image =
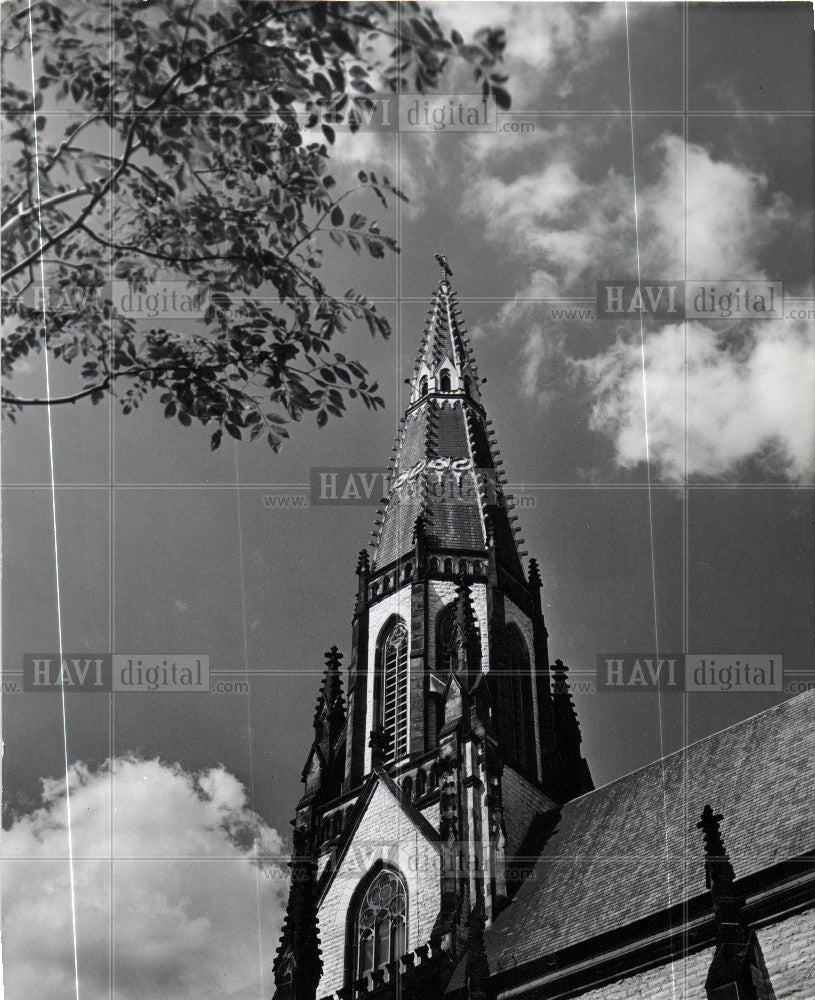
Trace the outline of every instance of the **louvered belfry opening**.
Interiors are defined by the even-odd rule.
[[[400,621],[394,625],[385,640],[382,652],[383,691],[382,704],[382,726],[389,740],[389,747],[386,758],[386,763],[392,763],[401,759],[407,752],[408,694],[408,638],[405,624]]]

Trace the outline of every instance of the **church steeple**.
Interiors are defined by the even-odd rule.
[[[461,681],[471,690],[479,674],[490,674],[490,682],[478,688],[485,725],[495,733],[505,761],[553,797],[562,799],[585,785],[577,735],[558,724],[551,693],[547,641],[540,600],[541,575],[534,560],[525,571],[513,506],[481,392],[481,379],[451,282],[452,271],[444,255],[436,255],[443,272],[431,299],[428,316],[409,382],[410,394],[391,457],[388,489],[376,518],[369,559],[362,560],[354,628],[354,648],[349,680],[349,751],[346,764],[346,788],[354,787],[372,768],[371,733],[380,730],[390,740],[389,763],[396,764],[433,750],[446,723],[443,702],[449,676],[450,637],[456,616],[470,614],[473,622],[459,622],[459,632],[468,636],[459,653],[468,666]],[[568,737],[569,746],[558,746],[558,729]],[[576,767],[582,772],[578,782],[568,773]]]
[[[349,995],[366,995],[368,976],[374,988],[418,967],[395,965],[393,956],[410,947],[422,968],[431,952],[441,963],[455,961],[474,938],[468,972],[472,995],[482,996],[487,973],[479,956],[481,930],[511,898],[519,884],[508,877],[510,857],[522,855],[541,818],[567,799],[592,787],[569,694],[553,693],[541,592],[544,581],[534,560],[526,569],[497,448],[481,395],[481,380],[451,283],[452,271],[444,255],[436,255],[442,269],[409,383],[410,394],[391,459],[389,484],[379,512],[370,551],[359,556],[346,701],[343,697],[339,651],[330,649],[314,719],[315,737],[303,776],[306,787],[294,820],[318,873],[313,902],[318,912],[323,965],[318,996],[347,987]],[[410,904],[411,882],[385,852],[361,878],[347,852],[355,838],[378,851],[383,829],[422,841],[422,899]],[[277,964],[278,982],[285,987],[298,963],[308,970],[317,968],[313,934],[290,931]],[[312,898],[294,894],[289,912],[311,914]],[[383,890],[397,907],[380,913]],[[389,933],[372,935],[371,919]],[[346,879],[359,881],[349,900]]]
[[[379,569],[406,555],[412,545],[416,518],[423,517],[427,545],[449,556],[486,549],[491,524],[499,563],[519,580],[524,576],[503,474],[480,394],[481,381],[452,286],[447,264],[432,299],[423,337],[410,381],[410,399],[395,447],[389,494],[379,512],[373,538],[373,567]]]

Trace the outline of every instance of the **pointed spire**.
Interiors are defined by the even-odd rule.
[[[292,873],[287,913],[282,930],[280,943],[273,965],[278,1000],[315,1000],[323,966],[320,947],[316,901],[317,866],[308,848],[308,840],[305,830],[296,826],[293,835],[293,850],[289,866]]]
[[[468,693],[481,668],[481,645],[477,619],[468,582],[463,578],[458,584],[454,609],[456,642],[460,645],[459,664],[467,683]]]
[[[486,557],[489,540],[487,522],[491,521],[497,561],[517,580],[525,580],[499,470],[500,460],[489,435],[479,389],[480,380],[450,281],[451,271],[440,253],[443,275],[432,297],[428,320],[410,381],[411,397],[396,442],[388,496],[377,512],[373,541],[373,571],[414,554],[416,539],[413,533],[417,517],[424,517],[425,549],[428,555],[482,552]]]
[[[737,892],[734,885],[735,875],[724,845],[720,829],[722,814],[714,814],[712,807],[708,804],[704,808],[697,826],[703,833],[705,848],[705,869],[706,885],[710,889],[719,935],[731,940],[746,940],[746,928],[743,922],[741,911],[744,904],[744,897]]]
[[[556,659],[555,663],[552,667],[553,685],[553,696],[562,698],[573,710],[574,706],[569,683],[568,674],[568,666],[560,659]],[[577,725],[576,716],[575,721]]]
[[[426,380],[427,393],[465,392],[470,394],[476,390],[480,381],[475,366],[471,349],[465,338],[465,331],[459,320],[461,315],[455,294],[449,282],[452,273],[443,255],[437,254],[436,258],[443,270],[437,289],[433,295],[423,338],[414,368],[411,384],[414,390],[414,402],[427,394],[422,391],[422,379]],[[445,363],[452,368],[449,387],[442,382]]]
[[[461,631],[462,638],[468,639],[473,630],[477,628],[477,620],[469,585],[465,579],[461,579],[457,585],[456,604],[456,621]]]
[[[325,653],[325,667],[315,713],[315,727],[321,714],[326,717],[340,714],[344,722],[345,707],[342,686],[341,666],[342,654],[335,645]]]
[[[485,911],[482,891],[478,891],[470,919],[469,936],[469,945],[465,965],[465,979],[467,990],[467,1000],[488,1000],[489,976],[489,967],[485,943]]]
[[[732,884],[735,878],[731,863],[725,849],[720,830],[720,824],[723,818],[723,814],[714,814],[712,807],[708,804],[704,808],[697,826],[703,833],[706,858],[706,883],[709,889],[718,884]]]
[[[705,988],[709,1000],[716,1000],[724,996],[736,996],[745,1000],[759,1000],[775,996],[756,934],[750,927],[745,916],[745,897],[735,886],[735,875],[724,845],[720,825],[723,818],[708,804],[704,808],[697,826],[703,833],[705,849],[705,867],[706,883],[711,893],[716,935],[716,946],[706,979]]]
[[[568,667],[558,658],[550,668],[552,679],[552,705],[555,741],[560,759],[560,774],[561,796],[564,801],[594,788],[586,760],[581,753],[582,736],[575,706],[572,697],[568,677]]]
[[[367,595],[367,589],[368,577],[370,570],[369,557],[366,549],[361,549],[359,555],[356,568],[357,577],[358,575],[356,608],[359,612],[364,606]]]
[[[413,540],[415,544],[420,545],[424,542],[426,534],[426,520],[424,515],[420,513],[417,517],[414,523],[413,536]]]

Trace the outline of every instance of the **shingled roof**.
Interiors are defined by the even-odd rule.
[[[737,879],[744,878],[815,851],[815,691],[795,697],[565,804],[555,822],[554,829],[528,880],[486,933],[486,948],[491,974],[518,967],[638,921],[705,893],[704,856],[696,824],[706,803],[724,815],[722,830]],[[448,992],[463,985],[463,963],[451,979]]]
[[[488,529],[494,535],[497,560],[518,578],[523,572],[511,517],[503,490],[500,463],[480,397],[477,369],[451,285],[445,275],[433,295],[424,334],[411,379],[412,394],[395,447],[390,491],[378,518],[381,522],[373,537],[373,568],[381,568],[411,551],[417,517],[424,517],[427,549],[454,552],[486,549]],[[435,377],[444,366],[451,371],[452,390],[442,391]],[[431,387],[423,393],[420,386],[426,377]]]

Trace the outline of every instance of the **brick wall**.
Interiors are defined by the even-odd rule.
[[[777,1000],[813,1000],[815,996],[815,912],[811,909],[776,924],[759,929],[758,936]]]
[[[771,981],[776,1000],[813,1000],[815,996],[815,961],[815,914],[811,910],[758,930],[757,934]],[[714,951],[710,948],[668,965],[664,965],[580,994],[581,1000],[706,1000],[704,984]]]
[[[712,948],[671,964],[660,966],[609,984],[580,995],[582,1000],[705,1000],[704,983],[713,953]]]
[[[321,997],[340,989],[344,984],[345,966],[346,924],[352,895],[361,880],[378,860],[386,860],[400,869],[406,881],[408,894],[408,927],[407,944],[410,951],[427,942],[440,909],[440,859],[436,848],[430,845],[407,817],[391,793],[380,783],[376,789],[357,830],[350,848],[319,909],[318,918],[324,972],[316,995]]]
[[[430,805],[423,808],[421,810],[422,815],[429,821],[434,828],[438,831],[440,826],[440,806],[438,800]]]
[[[431,670],[436,666],[436,623],[439,612],[454,600],[457,594],[457,584],[451,581],[429,580],[429,635],[427,639],[428,661]],[[486,668],[488,664],[488,631],[486,593],[486,586],[480,583],[470,584],[470,591],[480,633],[482,650],[482,663]]]

